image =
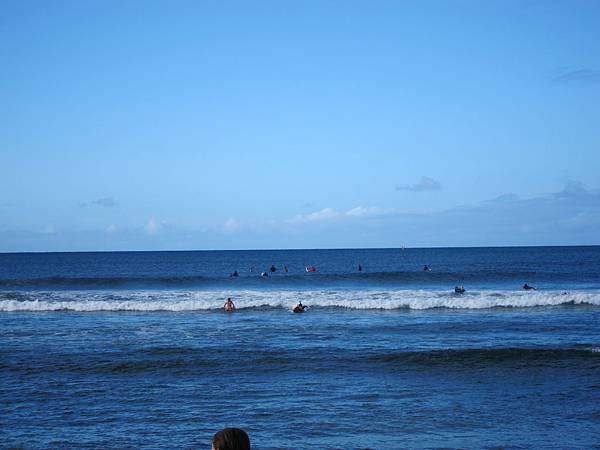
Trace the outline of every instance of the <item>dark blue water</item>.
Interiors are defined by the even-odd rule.
[[[368,448],[600,448],[600,247],[545,248],[334,250],[226,252],[0,254],[0,435],[3,448],[209,448],[212,434],[227,425],[246,429],[257,449]],[[227,295],[233,298],[239,310],[229,315],[219,309]],[[290,309],[300,300],[311,308],[301,316]],[[279,269],[265,278],[258,275],[273,264]],[[466,294],[452,293],[455,284],[465,284]],[[525,282],[538,288],[534,292],[520,289]],[[304,270],[309,264],[318,267],[314,275]],[[233,270],[239,270],[239,278],[228,277]]]
[[[515,247],[511,248],[469,248],[413,249],[235,251],[177,252],[136,252],[13,254],[0,254],[0,288],[28,289],[61,288],[65,289],[122,288],[148,287],[153,288],[192,288],[199,289],[221,287],[229,289],[255,287],[266,289],[276,287],[286,288],[323,286],[370,287],[445,287],[450,283],[462,282],[481,287],[520,287],[524,281],[547,287],[560,288],[574,285],[580,287],[597,287],[599,276],[600,252],[598,247]],[[270,275],[268,282],[257,275],[267,270],[274,264],[278,270]],[[308,274],[304,269],[308,266],[315,266],[318,272]],[[238,278],[228,277],[235,269],[240,274]],[[422,270],[424,264],[430,268],[429,273]],[[361,273],[357,269],[360,264],[364,268]],[[288,273],[284,273],[284,266],[288,266]]]

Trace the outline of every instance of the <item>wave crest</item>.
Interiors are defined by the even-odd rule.
[[[174,312],[219,310],[228,296],[232,297],[238,309],[261,308],[291,309],[300,301],[312,308],[338,308],[360,310],[395,310],[400,309],[423,310],[438,308],[459,309],[518,308],[569,305],[583,305],[600,306],[600,293],[590,292],[576,292],[568,293],[547,291],[543,292],[493,291],[469,292],[463,295],[438,291],[416,290],[379,291],[353,290],[275,291],[246,290],[241,291],[94,291],[12,292],[0,293],[0,311],[79,311],[83,312],[106,311],[170,311]]]

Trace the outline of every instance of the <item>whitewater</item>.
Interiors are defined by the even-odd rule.
[[[242,290],[238,291],[128,291],[63,291],[41,292],[16,292],[0,293],[0,311],[76,311],[83,312],[106,311],[170,311],[174,312],[220,310],[227,298],[231,297],[239,311],[250,308],[279,308],[290,310],[300,302],[311,308],[338,308],[360,310],[400,310],[404,309],[421,310],[439,308],[460,309],[523,308],[577,305],[600,306],[600,292],[531,291],[486,291],[457,293],[423,290],[309,290],[293,291],[289,290],[273,291]]]

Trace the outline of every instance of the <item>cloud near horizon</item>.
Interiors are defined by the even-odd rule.
[[[426,221],[430,230],[436,223],[444,226],[446,234],[462,235],[461,239],[470,245],[555,245],[598,244],[597,230],[600,229],[600,192],[586,189],[584,185],[578,182],[569,182],[562,191],[526,198],[522,198],[514,194],[507,194],[474,206],[454,208],[430,217]]]
[[[361,218],[376,217],[389,215],[399,212],[394,208],[383,208],[375,206],[371,207],[365,207],[359,206],[345,212],[344,215],[350,217]]]
[[[340,212],[334,209],[329,207],[307,214],[299,214],[287,221],[288,223],[301,224],[330,221],[348,219],[352,218],[357,219],[363,219],[390,215],[398,212],[398,210],[394,208],[383,208],[375,206],[368,207],[358,206],[344,212]]]
[[[408,211],[390,207],[359,206],[343,211],[329,207],[288,220],[268,218],[251,226],[245,226],[242,233],[238,219],[227,219],[219,228],[187,227],[171,225],[150,217],[144,227],[126,227],[117,223],[97,229],[56,229],[42,225],[32,230],[0,230],[0,251],[148,250],[181,249],[310,248],[396,247],[403,245],[414,247],[537,245],[598,245],[600,225],[600,190],[591,190],[577,182],[570,182],[561,191],[529,197],[507,194],[476,204],[451,208],[440,211]],[[226,229],[237,231],[227,234]]]
[[[239,230],[241,224],[238,220],[231,218],[230,218],[224,222],[223,226],[223,230],[227,233],[234,233]]]
[[[510,193],[474,205],[460,206],[440,211],[403,211],[397,208],[357,207],[341,213],[330,207],[304,216],[296,216],[293,223],[331,224],[320,229],[320,237],[338,246],[354,246],[359,236],[367,242],[360,245],[375,246],[394,246],[399,239],[401,245],[422,246],[550,245],[599,245],[598,231],[600,227],[600,191],[588,190],[582,183],[570,182],[561,191],[529,197],[523,197]],[[379,220],[364,220],[375,217]]]
[[[97,207],[110,208],[119,206],[119,203],[112,197],[105,197],[87,202],[78,203],[78,207],[82,208],[91,207]]]
[[[332,220],[340,217],[340,213],[331,208],[328,207],[308,214],[299,214],[287,221],[290,223],[298,224],[314,222],[319,222]]]
[[[160,230],[161,225],[153,218],[150,218],[144,227],[146,234],[151,235],[157,235]]]
[[[436,191],[441,189],[441,184],[436,180],[430,177],[423,176],[418,183],[410,185],[402,186],[397,186],[395,190],[399,191],[422,192],[427,191]]]

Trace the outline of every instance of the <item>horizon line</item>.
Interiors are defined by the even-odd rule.
[[[327,250],[333,251],[338,250],[406,250],[411,249],[415,250],[436,249],[446,249],[509,248],[541,248],[545,247],[549,248],[572,247],[598,247],[600,244],[568,244],[564,245],[492,245],[484,246],[480,245],[464,246],[448,246],[414,247],[405,246],[395,247],[342,247],[320,248],[284,248],[240,249],[193,249],[183,250],[179,249],[147,250],[82,250],[40,251],[0,251],[0,255],[19,254],[44,254],[67,253],[132,253],[183,252],[234,252],[275,251],[304,251]]]

